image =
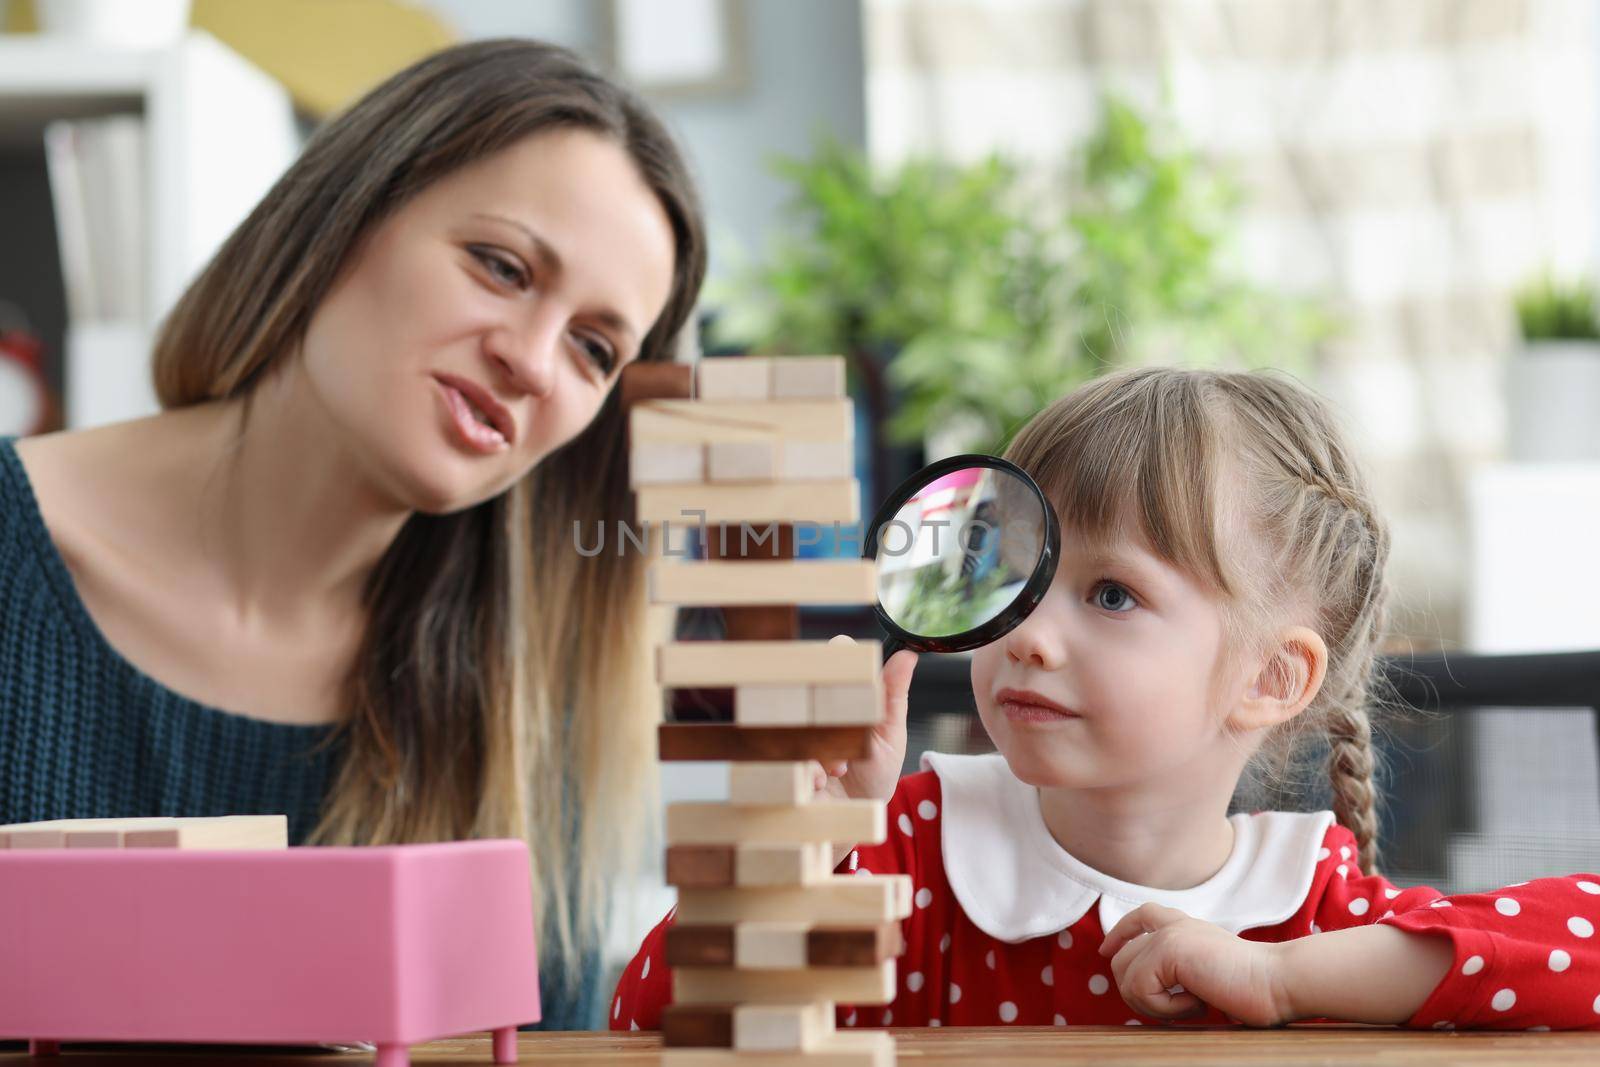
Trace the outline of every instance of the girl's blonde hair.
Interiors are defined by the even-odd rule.
[[[632,519],[621,404],[615,389],[590,426],[504,495],[458,513],[412,516],[376,567],[365,591],[368,628],[345,687],[349,715],[337,734],[347,750],[313,842],[370,844],[494,837],[525,838],[534,857],[535,912],[571,978],[579,970],[579,944],[598,932],[613,873],[637,855],[654,797],[654,726],[661,710],[647,655],[651,625],[642,593],[643,553],[604,552],[585,558],[574,548],[575,525]],[[692,181],[669,134],[641,103],[564,50],[530,40],[478,41],[441,51],[396,74],[322,129],[199,275],[164,322],[154,352],[156,390],[165,408],[243,397],[299,348],[311,316],[364,237],[431,184],[530,135],[554,129],[583,129],[622,145],[670,220],[675,244],[674,276],[666,305],[642,344],[641,361],[669,360],[706,272],[703,224]]]
[[[1228,648],[1237,655],[1266,653],[1273,630],[1300,609],[1328,646],[1327,675],[1315,699],[1298,717],[1268,732],[1245,774],[1286,782],[1306,754],[1327,746],[1326,768],[1336,816],[1358,839],[1362,870],[1376,870],[1378,823],[1371,713],[1382,705],[1377,657],[1387,621],[1389,532],[1348,443],[1327,406],[1307,389],[1280,373],[1140,368],[1099,377],[1048,407],[1021,429],[1005,456],[1035,477],[1059,511],[1064,534],[1103,543],[1137,535],[1159,556],[1222,596]]]

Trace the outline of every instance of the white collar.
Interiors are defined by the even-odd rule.
[[[934,770],[942,785],[941,841],[946,877],[958,902],[977,927],[1000,941],[1017,942],[1063,930],[1078,921],[1098,899],[1101,928],[1107,931],[1142,903],[1155,901],[1235,932],[1282,923],[1299,909],[1309,892],[1326,831],[1334,821],[1333,812],[1236,814],[1228,817],[1235,830],[1234,847],[1223,867],[1203,884],[1182,890],[1161,890],[1123,882],[1083,864],[1059,846],[1044,824],[1035,788],[1016,779],[1000,754],[973,756],[924,753],[921,766]]]

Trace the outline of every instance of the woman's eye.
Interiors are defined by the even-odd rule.
[[[474,254],[498,281],[520,288],[525,284],[525,274],[519,266],[501,256],[479,249],[474,249]]]
[[[597,369],[605,376],[609,376],[616,365],[617,360],[615,352],[609,344],[596,338],[580,334],[575,336],[577,343]]]
[[[1093,596],[1094,603],[1103,610],[1119,613],[1125,612],[1137,605],[1131,593],[1119,584],[1105,579],[1095,589]]]

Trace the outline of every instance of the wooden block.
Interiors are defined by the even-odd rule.
[[[750,1051],[787,1051],[817,1048],[834,1034],[833,1002],[818,1001],[801,1005],[669,1005],[664,1008],[662,1018],[662,1044],[664,1048],[714,1049],[738,1048]]]
[[[799,357],[774,357],[771,362],[771,395],[775,400],[796,400],[841,398],[845,396],[846,374],[845,360],[840,356],[803,356]]]
[[[904,875],[835,875],[819,884],[805,887],[681,890],[676,920],[684,923],[709,925],[756,921],[804,921],[820,925],[871,924],[898,920],[909,914],[911,906],[911,879]]]
[[[904,952],[904,940],[902,928],[898,922],[887,922],[868,927],[851,928],[839,927],[811,927],[807,935],[807,962],[809,966],[867,966],[897,957]]]
[[[623,368],[619,384],[620,402],[625,411],[644,400],[687,399],[693,395],[694,366],[686,363],[658,362],[642,363],[634,360]]]
[[[877,725],[885,719],[881,686],[872,684],[855,684],[841,685],[826,684],[811,686],[811,721],[818,725]]]
[[[707,480],[713,482],[772,482],[777,480],[778,464],[776,444],[772,442],[718,442],[705,446],[707,458]]]
[[[663,1048],[733,1048],[733,1008],[729,1005],[685,1005],[673,1004],[663,1008],[661,1032]]]
[[[732,967],[734,963],[734,928],[731,924],[709,925],[696,925],[675,921],[666,929],[665,948],[667,963],[674,968],[681,966],[702,967]]]
[[[729,769],[729,803],[736,805],[799,805],[810,801],[814,794],[809,765],[803,761],[764,763],[731,763]]]
[[[732,723],[734,719],[734,689],[730,687],[691,687],[668,689],[670,715],[669,721],[683,723]]]
[[[755,726],[804,726],[811,722],[810,688],[803,685],[780,686],[742,686],[735,689],[734,704],[734,721],[740,725]]]
[[[287,816],[236,816],[199,820],[179,820],[176,826],[159,829],[136,829],[124,833],[124,848],[157,847],[193,849],[242,850],[287,848]]]
[[[866,758],[871,752],[872,729],[868,727],[837,726],[781,727],[745,727],[721,724],[687,724],[669,723],[658,726],[658,753],[661,761],[739,761],[746,762],[816,760],[849,760]]]
[[[849,478],[854,476],[854,446],[847,442],[811,442],[785,441],[782,447],[778,462],[777,479],[785,481],[810,481]]]
[[[747,922],[734,925],[734,967],[751,970],[799,970],[807,967],[807,934],[809,923],[792,922]]]
[[[792,524],[775,522],[762,526],[746,523],[732,524],[707,524],[704,548],[706,560],[717,562],[741,562],[749,560],[781,561],[794,559],[796,552],[795,530]],[[797,603],[802,601],[781,601]]]
[[[871,967],[757,971],[714,968],[675,968],[673,974],[674,1002],[689,1004],[716,1004],[732,1002],[758,1004],[778,1004],[820,1000],[830,1000],[855,1004],[886,1004],[893,999],[895,992],[895,964],[893,960]]]
[[[880,642],[866,641],[834,643],[823,641],[742,642],[732,649],[727,643],[711,641],[670,642],[657,647],[657,682],[665,687],[734,686],[757,684],[841,684],[876,683],[882,657]]]
[[[701,360],[698,366],[698,398],[704,401],[766,401],[772,397],[772,360],[760,357],[715,357]]]
[[[793,605],[759,605],[755,606],[729,606],[722,609],[725,630],[724,641],[793,641],[799,638],[799,620],[797,607]]]
[[[737,847],[734,858],[734,884],[743,887],[774,887],[818,884],[832,878],[831,845],[827,842],[814,842],[798,845],[759,845],[745,844]]]
[[[758,484],[705,484],[689,486],[663,485],[639,487],[636,493],[636,516],[640,523],[706,524],[787,522],[791,523],[850,524],[859,520],[858,486],[854,479]]]
[[[797,1005],[759,1005],[739,1004],[732,1008],[733,1048],[746,1051],[765,1052],[772,1051],[783,1052],[815,1049],[834,1033],[834,1006],[830,1000]]]
[[[738,886],[760,888],[817,884],[832,877],[830,846],[825,842],[797,845],[672,845],[666,850],[666,884],[682,889],[731,888]]]
[[[854,437],[854,415],[852,402],[845,399],[773,402],[729,402],[661,399],[639,401],[629,414],[630,441],[634,447],[645,442],[669,441],[706,443],[766,441],[852,441]]]
[[[179,820],[173,817],[132,817],[128,818],[91,818],[47,820],[0,825],[0,834],[24,830],[58,830],[67,831],[101,829],[118,829],[168,826],[176,824]]]
[[[886,807],[877,800],[830,800],[817,801],[796,807],[741,807],[719,802],[682,802],[669,805],[666,814],[666,836],[669,844],[797,844],[833,841],[864,844],[882,842],[886,836]]]
[[[852,967],[871,966],[902,955],[904,948],[903,932],[899,921],[856,926],[799,924],[806,928],[805,967]],[[736,962],[736,929],[744,924],[695,925],[676,923],[668,926],[666,934],[666,958],[670,966],[719,967],[747,966]]]
[[[287,817],[283,815],[234,815],[213,817],[176,817],[101,818],[53,820],[0,827],[0,838],[16,848],[115,847],[112,835],[120,835],[121,847],[245,848],[287,848]]]
[[[630,487],[677,484],[698,484],[705,481],[707,465],[704,446],[692,443],[657,442],[645,444],[630,451]]]
[[[659,1056],[663,1067],[749,1067],[753,1062],[765,1067],[894,1067],[896,1061],[894,1040],[891,1034],[883,1030],[835,1031],[810,1050],[753,1052],[733,1049],[693,1048],[664,1049]]]
[[[727,845],[672,845],[667,848],[665,862],[665,883],[680,888],[728,888],[735,885],[735,848]]]
[[[798,562],[748,559],[735,562],[653,563],[648,570],[649,597],[653,604],[700,606],[791,605],[871,605],[877,598],[877,569],[874,561],[862,560]]]

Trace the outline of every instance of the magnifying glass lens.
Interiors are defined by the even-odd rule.
[[[878,562],[878,613],[893,642],[924,651],[959,651],[989,642],[1018,624],[1041,598],[1053,575],[1059,535],[1052,509],[1035,483],[1017,467],[992,456],[961,456],[932,465],[900,486],[870,527],[865,553]]]

